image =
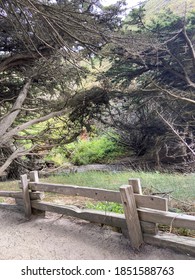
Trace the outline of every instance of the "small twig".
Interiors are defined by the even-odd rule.
[[[172,228],[173,228],[173,223],[176,218],[178,217],[179,215],[181,215],[181,214],[179,214],[172,219],[171,222],[169,231],[171,233],[172,232]],[[183,214],[183,213],[182,213]]]

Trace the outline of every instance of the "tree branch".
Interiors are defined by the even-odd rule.
[[[179,134],[169,122],[157,111],[156,112],[159,116],[165,123],[166,124],[169,126],[174,133],[181,141],[190,151],[195,157],[195,152],[187,143]]]
[[[33,125],[47,120],[54,117],[59,116],[63,114],[68,112],[68,109],[65,109],[60,111],[54,112],[53,112],[42,117],[35,119],[31,120],[16,127],[12,129],[3,135],[0,139],[0,145],[2,145],[6,143],[9,139],[16,135],[23,130],[28,128],[29,127]]]
[[[16,100],[10,113],[5,116],[0,122],[0,127],[1,135],[3,136],[13,123],[18,115],[20,111],[21,107],[25,100],[27,96],[29,88],[30,88],[31,83],[31,79],[29,79],[25,84],[19,94]]]
[[[0,168],[0,177],[4,172],[16,158],[26,155],[27,153],[35,148],[35,147],[34,145],[31,149],[25,150],[25,148],[23,147],[21,147],[13,152],[4,163]]]
[[[194,68],[195,66],[195,50],[193,45],[186,31],[186,27],[184,25],[183,31],[182,33],[190,50],[193,62]]]
[[[171,92],[171,91],[161,87],[160,86],[153,82],[152,82],[155,87],[160,90],[177,99],[179,99],[190,103],[195,104],[195,100],[194,100],[190,98],[185,97],[178,95],[175,94]]]

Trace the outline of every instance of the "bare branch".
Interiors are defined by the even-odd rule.
[[[27,150],[26,151],[24,147],[21,147],[13,152],[4,163],[0,168],[0,177],[4,172],[16,158],[26,155],[26,154],[35,148],[35,144],[34,146]]]
[[[187,143],[179,134],[174,128],[162,115],[163,114],[160,114],[157,110],[156,112],[159,116],[166,124],[167,125],[169,126],[174,133],[182,142],[190,151],[195,157],[195,152]]]
[[[186,31],[186,27],[184,25],[183,31],[182,33],[185,39],[190,50],[193,62],[194,68],[195,66],[195,50],[191,40],[190,39]]]
[[[31,84],[31,79],[29,79],[25,84],[22,89],[17,98],[10,113],[5,116],[0,122],[0,127],[1,135],[3,136],[13,123],[18,115],[20,111],[21,107],[25,100],[29,89]]]
[[[53,112],[44,116],[39,118],[33,119],[14,128],[9,131],[3,135],[0,139],[0,145],[5,144],[8,140],[12,138],[13,136],[18,135],[18,133],[25,129],[26,129],[31,126],[38,123],[42,122],[54,117],[59,116],[63,114],[68,112],[68,109],[65,109],[60,111],[54,112]]]
[[[153,83],[155,86],[157,88],[171,96],[177,99],[183,100],[187,102],[195,104],[195,100],[185,97],[178,95],[177,95],[169,90],[168,90],[165,88],[160,87],[160,86],[153,82]]]

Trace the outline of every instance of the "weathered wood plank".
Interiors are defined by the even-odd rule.
[[[141,182],[139,178],[131,178],[128,180],[129,186],[130,184],[133,188],[133,192],[137,194],[142,194],[142,191]]]
[[[125,215],[127,226],[129,235],[130,243],[131,241],[131,246],[136,249],[140,249],[139,248],[143,242],[143,240],[141,228],[138,216],[135,199],[134,197],[133,188],[132,186],[122,186],[120,187],[120,191],[121,199],[123,204]]]
[[[0,191],[0,197],[7,197],[18,198],[22,198],[22,192],[18,191]]]
[[[117,191],[107,190],[95,188],[83,187],[72,185],[53,184],[40,182],[40,183],[29,182],[29,186],[31,190],[51,192],[53,192],[66,195],[75,196],[80,196],[92,198],[101,201],[105,201],[116,202],[121,203],[120,193]]]
[[[149,208],[164,211],[168,211],[168,202],[166,198],[162,198],[157,196],[148,195],[144,195],[134,194],[136,202],[137,207],[140,208],[140,207],[145,208]]]
[[[64,206],[60,205],[52,204],[45,202],[32,201],[32,208],[45,211],[53,212],[64,215],[71,216],[90,221],[92,222],[104,224],[116,227],[126,227],[126,222],[125,217],[123,214],[119,214],[110,212],[106,212],[94,210],[86,209],[79,209],[78,207],[74,206]]]
[[[26,174],[20,176],[21,179],[22,191],[24,203],[24,207],[25,217],[28,219],[30,219],[32,213],[31,208],[31,204],[29,192],[27,176]]]
[[[143,233],[146,233],[154,235],[158,234],[158,228],[157,224],[149,222],[141,221],[140,224],[141,224],[141,228]]]
[[[156,223],[167,225],[173,227],[177,227],[186,228],[190,229],[195,230],[195,217],[193,216],[188,215],[180,213],[165,212],[163,211],[145,208],[140,208],[136,210],[138,210],[138,214],[141,221],[144,221]]]
[[[30,180],[31,182],[35,182],[38,183],[39,181],[38,171],[30,171],[29,174]]]
[[[45,198],[45,194],[42,192],[36,191],[38,192],[29,192],[30,198],[30,200],[41,200]]]
[[[189,254],[192,256],[195,256],[195,239],[193,238],[182,236],[178,236],[173,234],[163,233],[162,232],[157,235],[144,234],[144,241],[148,244],[155,245],[155,246],[168,248],[174,250],[178,252]]]
[[[20,180],[18,183],[19,190],[20,189],[22,189],[22,185]],[[28,179],[27,181],[29,182],[31,180]]]
[[[31,190],[38,191],[55,192],[61,194],[73,196],[79,196],[88,197],[96,200],[103,201],[122,203],[119,191],[108,190],[95,188],[83,187],[71,185],[54,184],[44,183],[40,182],[40,183],[29,182],[29,186]],[[137,207],[142,207],[162,210],[166,211],[167,209],[167,201],[165,198],[161,198],[157,196],[134,194],[135,198]]]
[[[23,193],[20,191],[0,191],[0,197],[5,197],[20,198],[20,199],[23,198]],[[33,193],[29,192],[30,198],[32,200],[40,200],[44,198],[45,197],[44,193],[40,192],[35,192]]]

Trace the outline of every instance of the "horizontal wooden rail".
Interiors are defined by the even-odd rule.
[[[40,191],[53,192],[70,196],[80,196],[92,198],[101,201],[109,201],[121,203],[120,193],[117,191],[100,189],[96,188],[83,187],[72,185],[55,184],[43,183],[39,183],[29,182],[29,186],[31,190],[36,191]]]
[[[134,194],[136,202],[136,206],[139,208],[149,208],[164,211],[168,211],[168,200],[165,198],[157,197],[159,196],[148,195]]]
[[[180,228],[185,228],[193,230],[195,230],[195,217],[193,216],[188,215],[180,213],[166,212],[158,210],[151,209],[145,208],[138,208],[138,214],[141,221],[144,221],[156,223],[166,225],[173,227]]]
[[[85,187],[70,185],[57,184],[41,183],[29,182],[29,186],[31,190],[36,191],[40,191],[53,192],[66,195],[73,196],[81,196],[91,198],[96,200],[103,201],[122,203],[119,191],[108,190],[102,189]],[[167,199],[158,197],[159,196],[146,195],[134,194],[136,202],[137,207],[142,207],[156,209],[164,211],[167,211]]]
[[[0,197],[8,197],[22,199],[23,197],[22,192],[18,191],[0,191]],[[44,198],[44,193],[40,192],[30,192],[30,199],[33,200],[37,200],[41,199],[40,200]]]
[[[118,227],[122,228],[126,227],[126,222],[125,217],[123,214],[119,214],[111,212],[107,212],[95,210],[85,209],[81,209],[75,206],[65,206],[52,204],[45,202],[32,201],[31,204],[32,208],[45,211],[53,212],[64,215],[71,216],[86,220],[93,222],[98,223],[109,225],[114,227]]]
[[[53,212],[57,213],[76,217],[88,220],[92,222],[102,223],[113,226],[118,227],[126,227],[125,215],[111,212],[99,211],[87,209],[80,209],[75,206],[65,206],[53,204],[45,202],[31,201],[32,208],[40,210]],[[166,225],[174,227],[181,227],[190,229],[195,230],[195,217],[188,215],[162,211],[149,209],[145,208],[139,208],[138,211],[139,217],[141,221],[157,223]]]
[[[182,253],[188,254],[195,257],[195,239],[190,237],[182,236],[175,235],[170,233],[159,232],[159,234],[155,235],[153,235],[146,233],[143,234],[144,240],[147,244],[149,244],[160,247],[168,248],[176,251]]]
[[[0,197],[7,197],[18,198],[22,198],[22,192],[18,191],[0,191]]]

